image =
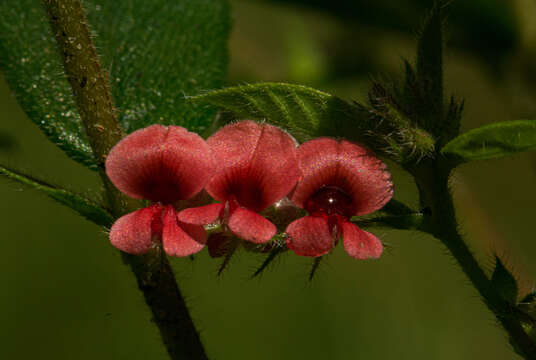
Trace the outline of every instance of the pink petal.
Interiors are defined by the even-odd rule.
[[[276,228],[274,224],[262,216],[254,212],[243,208],[239,207],[231,212],[228,222],[229,229],[241,239],[256,243],[267,243],[276,233]]]
[[[225,205],[218,203],[199,207],[190,208],[180,211],[177,215],[178,220],[185,223],[200,225],[204,225],[213,223],[219,218]]]
[[[207,185],[206,189],[216,200],[224,202],[233,194],[242,206],[257,212],[262,210],[287,195],[293,188],[300,175],[296,154],[296,144],[291,136],[280,129],[271,125],[258,123],[251,121],[244,121],[224,127],[207,140],[215,158],[217,169],[216,174],[211,182]]]
[[[297,205],[303,208],[305,202],[317,191],[324,186],[333,186],[338,187],[351,196],[355,205],[355,215],[368,214],[384,206],[391,198],[393,194],[393,186],[385,164],[367,149],[357,144],[343,140],[339,141],[328,138],[320,138],[303,143],[298,149],[298,156],[302,177],[292,195],[291,200]]]
[[[359,259],[379,258],[383,250],[383,246],[380,240],[374,235],[368,232],[362,230],[354,224],[347,221],[341,222],[343,240],[345,249],[348,254],[353,257]]]
[[[294,221],[287,226],[286,233],[288,234],[287,243],[287,247],[299,255],[303,256],[316,257],[324,255],[331,251],[334,246],[334,238],[330,230],[327,219],[323,217],[307,216]]]
[[[150,206],[125,215],[117,220],[113,225],[110,232],[110,240],[113,246],[127,253],[137,255],[147,253],[151,248],[153,235],[157,235],[152,230],[152,226],[153,220],[157,220],[162,211],[162,206]]]
[[[178,126],[171,126],[153,125],[134,132],[123,139],[112,148],[106,160],[106,173],[117,188],[131,197],[171,203],[183,199],[188,199],[203,189],[204,185],[210,180],[213,169],[213,161],[208,144],[198,135]]]
[[[176,211],[172,206],[168,206],[165,210],[163,220],[163,230],[162,239],[164,250],[169,256],[182,257],[187,256],[198,252],[202,250],[206,241],[206,232],[202,226],[182,223],[177,220]]]

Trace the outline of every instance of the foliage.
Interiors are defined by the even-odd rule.
[[[125,130],[130,132],[153,123],[181,125],[195,131],[201,132],[211,124],[216,114],[216,109],[205,106],[200,107],[184,102],[184,95],[221,86],[223,82],[227,63],[226,43],[230,24],[227,0],[199,0],[183,2],[130,0],[110,2],[106,1],[88,0],[86,6],[90,25],[95,34],[96,45],[102,56],[103,66],[109,71],[113,95],[119,110],[119,119]],[[0,66],[19,102],[32,121],[38,125],[48,137],[73,159],[95,170],[95,162],[68,82],[40,0],[19,0],[0,2]],[[70,41],[77,42],[74,36]]]
[[[497,158],[512,155],[517,153],[536,149],[536,120],[517,120],[513,121],[501,122],[484,126],[467,132],[452,140],[441,150],[442,154],[451,158],[460,163],[478,160]]]

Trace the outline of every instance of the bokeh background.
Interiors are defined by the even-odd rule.
[[[419,232],[372,229],[389,247],[379,261],[356,261],[347,256],[340,246],[326,260],[312,283],[306,281],[312,260],[287,254],[259,279],[248,279],[263,258],[244,253],[238,254],[222,277],[216,277],[217,263],[204,251],[194,259],[172,259],[173,266],[211,359],[440,359],[517,359],[491,313],[485,308],[474,289],[438,241]],[[2,237],[0,264],[0,357],[4,359],[166,359],[166,354],[134,279],[103,230],[42,195],[1,178],[0,183],[0,222]],[[306,84],[349,99],[364,100],[371,78],[396,79],[402,68],[401,58],[414,59],[416,35],[430,0],[376,1],[232,0],[234,23],[231,41],[229,84],[260,81],[282,81]],[[536,116],[536,3],[531,0],[457,0],[450,8],[445,70],[446,87],[450,93],[466,100],[463,130],[495,122]],[[518,277],[525,293],[531,289],[536,279],[536,245],[534,232],[536,209],[536,155],[528,153],[509,158],[463,165],[455,174],[453,186],[461,227],[480,261],[491,271],[493,252],[497,252]],[[64,156],[25,116],[0,75],[0,162],[87,194],[96,194],[100,186],[97,176]],[[410,177],[394,164],[389,164],[397,187],[395,197],[417,207],[416,189]]]

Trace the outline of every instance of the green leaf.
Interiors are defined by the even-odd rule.
[[[442,33],[443,21],[443,9],[445,6],[445,1],[436,1],[424,24],[423,28],[420,34],[417,49],[416,74],[418,80],[420,84],[423,98],[420,106],[423,114],[434,118],[434,121],[439,121],[438,117],[442,116],[443,96],[443,37]]]
[[[379,212],[397,216],[404,215],[409,215],[417,213],[407,205],[400,201],[395,199],[391,199]]]
[[[491,124],[467,132],[450,141],[440,152],[446,156],[450,157],[459,163],[469,162],[468,161],[489,159],[512,155],[517,153],[536,149],[536,120],[517,120]]]
[[[399,160],[411,157],[418,157],[433,150],[434,142],[426,133],[419,129],[412,127],[402,118],[387,118],[383,121],[379,121],[375,113],[361,105],[349,103],[337,97],[315,89],[299,85],[280,83],[260,83],[226,88],[190,98],[193,103],[209,103],[235,113],[238,117],[264,120],[287,129],[291,133],[301,142],[320,136],[342,137],[352,141],[363,143],[376,152]]]
[[[18,1],[0,1],[0,68],[4,73],[7,81],[17,100],[31,120],[39,126],[44,133],[70,157],[96,170],[96,168],[91,149],[85,135],[72,93],[71,88],[64,74],[62,64],[40,0],[20,0]]]
[[[217,88],[223,84],[227,62],[227,41],[229,30],[229,8],[226,0],[197,0],[179,1],[157,0],[120,0],[116,1],[88,0],[84,2],[87,10],[89,23],[96,36],[95,41],[102,58],[103,67],[109,71],[113,95],[119,111],[119,119],[126,131],[130,132],[153,123],[181,125],[198,132],[204,131],[212,122],[217,111],[212,107],[185,103],[185,94],[195,94],[202,90]],[[64,73],[61,60],[43,8],[40,0],[0,1],[0,67],[17,99],[31,120],[39,126],[47,136],[73,159],[96,170],[96,165],[77,110],[70,86]]]
[[[496,262],[494,271],[491,278],[491,283],[493,287],[499,294],[502,298],[512,304],[516,304],[518,292],[518,287],[517,282],[513,275],[505,268],[500,259],[496,255]]]
[[[253,118],[261,120],[265,119],[272,123],[289,129],[299,140],[303,141],[320,135],[327,119],[343,115],[350,108],[349,104],[326,93],[318,90],[299,85],[280,83],[258,83],[260,84],[245,85],[218,90],[190,98],[192,103],[209,103],[223,108],[234,113],[240,117]],[[333,106],[334,102],[339,102],[338,106]]]
[[[113,95],[119,110],[119,119],[127,133],[155,123],[180,125],[199,133],[204,132],[213,121],[217,110],[209,106],[199,106],[185,101],[185,95],[197,94],[201,91],[221,87],[225,79],[227,64],[227,43],[230,27],[230,13],[227,0],[183,0],[179,1],[161,0],[94,0],[85,2],[89,23],[97,34],[95,40],[105,68],[109,69]]]
[[[114,219],[110,213],[100,205],[82,196],[46,183],[40,180],[35,179],[30,176],[0,166],[0,175],[31,188],[41,191],[51,198],[72,209],[88,220],[98,225],[106,227],[110,227],[113,223]]]
[[[352,222],[361,227],[384,227],[401,230],[419,230],[423,229],[424,214],[420,213],[414,213],[412,214],[403,215],[383,216],[373,216],[369,218],[358,218],[352,219]]]

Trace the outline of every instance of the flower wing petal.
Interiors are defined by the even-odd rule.
[[[299,255],[303,256],[316,257],[324,255],[331,251],[334,246],[334,239],[330,231],[327,219],[323,217],[309,216],[304,217],[294,221],[287,226],[286,233],[288,234],[287,243],[287,247]]]
[[[180,211],[177,215],[178,220],[185,223],[200,225],[204,225],[213,223],[219,218],[224,207],[224,205],[220,203],[211,204],[199,207],[190,208]]]
[[[157,201],[173,202],[182,199],[187,199],[199,192],[210,179],[213,169],[213,160],[208,146],[204,140],[198,135],[178,126],[171,126],[154,125],[135,131],[126,137],[113,147],[106,160],[106,173],[117,188],[129,196]]]
[[[383,251],[383,246],[380,240],[374,235],[368,232],[362,230],[354,224],[345,220],[341,225],[342,227],[342,233],[344,246],[347,253],[351,256],[358,259],[368,259],[372,258],[374,259],[379,258]]]
[[[256,243],[266,243],[275,235],[277,230],[274,224],[259,214],[241,207],[239,207],[231,211],[228,223],[229,229],[240,238],[244,240]]]
[[[152,245],[152,235],[153,237],[152,224],[154,218],[161,215],[162,209],[160,206],[151,206],[136,211],[123,216],[114,223],[110,231],[110,240],[113,246],[129,254],[138,255],[146,253],[149,251]]]
[[[165,211],[163,218],[163,230],[162,239],[164,251],[170,256],[181,257],[187,256],[201,251],[205,245],[206,239],[206,233],[202,226],[182,223],[178,221],[175,209],[169,205]]]
[[[355,215],[368,214],[384,206],[391,198],[393,194],[393,188],[389,173],[386,169],[386,165],[367,149],[357,144],[343,140],[339,141],[329,138],[320,138],[303,143],[298,149],[298,156],[302,177],[292,195],[291,200],[297,205],[303,208],[308,198],[323,186],[335,186],[339,187],[351,196],[355,205]]]
[[[266,124],[261,124],[251,121],[243,121],[224,127],[213,135],[207,141],[215,157],[218,168],[217,173],[206,189],[216,200],[223,201],[234,195],[241,205],[255,211],[260,211],[288,194],[295,185],[300,173],[296,156],[296,144],[292,137],[277,127]]]

